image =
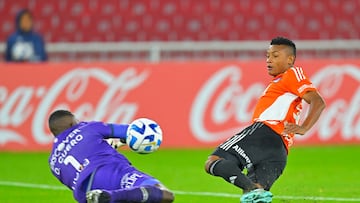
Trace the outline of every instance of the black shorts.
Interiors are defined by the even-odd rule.
[[[219,145],[215,151],[211,154],[229,160],[236,162],[241,169],[247,169],[247,175],[253,182],[261,184],[265,189],[269,190],[272,185],[275,181],[282,173],[285,167],[287,159],[287,150],[280,136],[268,126],[260,122],[256,122],[251,125]]]

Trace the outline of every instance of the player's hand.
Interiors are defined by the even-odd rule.
[[[114,149],[118,149],[117,148],[122,146],[126,144],[121,140],[117,138],[109,138],[105,140],[107,141],[107,143],[113,147]]]
[[[283,134],[298,134],[303,135],[305,134],[307,130],[305,128],[294,123],[286,123],[285,125]]]

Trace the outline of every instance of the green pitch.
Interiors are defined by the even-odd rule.
[[[271,189],[274,195],[274,203],[281,202],[360,202],[360,146],[345,146],[343,147],[303,147],[293,148],[290,153],[287,167],[284,173]],[[219,178],[208,175],[204,172],[203,163],[212,149],[203,150],[178,150],[162,149],[151,155],[141,155],[128,151],[123,152],[137,168],[154,176],[161,180],[165,185],[176,193],[176,203],[224,203],[239,202],[240,190]],[[34,202],[40,203],[50,202],[54,203],[75,202],[72,197],[72,193],[60,184],[50,173],[47,163],[47,153],[0,153],[0,203],[17,202],[21,203]]]

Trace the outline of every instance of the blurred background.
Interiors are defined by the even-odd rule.
[[[34,30],[43,35],[49,56],[49,61],[111,61],[148,60],[152,61],[169,60],[187,60],[192,59],[203,60],[263,58],[264,50],[269,40],[276,36],[285,36],[296,41],[299,49],[299,58],[315,58],[320,57],[343,58],[356,58],[360,56],[359,44],[360,16],[356,13],[360,8],[360,2],[356,0],[322,0],[314,1],[310,0],[296,1],[274,0],[270,1],[264,0],[196,0],[109,0],[105,1],[97,0],[58,0],[19,0],[15,1],[1,0],[0,5],[1,16],[0,39],[5,40],[14,30],[15,16],[21,9],[26,8],[32,12],[34,17]],[[4,44],[0,44],[0,52],[4,51]]]
[[[116,122],[128,122],[139,116],[151,116],[163,123],[172,137],[163,142],[165,146],[176,147],[215,146],[230,134],[251,122],[251,114],[254,102],[266,86],[270,78],[264,70],[266,50],[272,38],[282,36],[293,39],[297,46],[297,65],[302,66],[327,101],[328,107],[318,125],[306,137],[299,137],[299,143],[312,144],[359,143],[359,100],[360,16],[357,12],[360,8],[360,0],[307,0],[297,1],[275,0],[180,0],[64,0],[60,1],[54,0],[0,0],[0,40],[0,53],[6,61],[0,65],[1,75],[1,120],[7,136],[3,136],[2,146],[6,149],[19,149],[16,145],[29,138],[35,145],[28,144],[20,149],[48,149],[51,139],[46,124],[46,117],[54,109],[64,107],[75,111],[81,119],[95,119]],[[177,116],[182,125],[177,127],[167,118]],[[189,138],[181,140],[182,134],[186,134]],[[35,128],[37,122],[45,124]]]

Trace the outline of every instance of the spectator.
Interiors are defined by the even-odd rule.
[[[39,34],[33,31],[33,17],[30,11],[26,9],[20,11],[16,17],[16,30],[7,40],[5,56],[5,60],[9,62],[30,62],[45,61],[47,60],[47,56],[43,39]]]

